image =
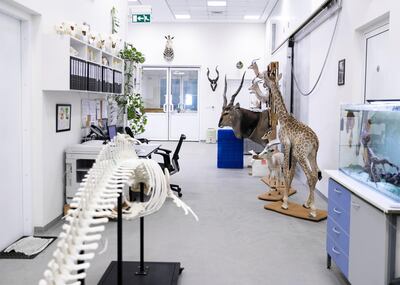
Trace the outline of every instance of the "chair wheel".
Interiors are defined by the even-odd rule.
[[[182,197],[183,195],[183,194],[179,192],[178,195],[178,197]]]

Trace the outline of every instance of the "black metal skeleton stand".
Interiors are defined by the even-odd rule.
[[[117,231],[118,237],[117,241],[118,245],[117,252],[117,261],[112,261],[103,275],[98,285],[176,285],[178,281],[178,278],[183,269],[181,267],[179,262],[144,262],[144,217],[140,218],[140,262],[133,262],[127,261],[123,262],[122,257],[122,192],[118,199],[118,214]],[[140,183],[140,201],[144,203],[144,184]]]

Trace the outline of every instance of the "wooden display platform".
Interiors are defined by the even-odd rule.
[[[274,202],[266,205],[263,207],[267,210],[275,211],[276,212],[293,217],[311,221],[318,222],[327,219],[327,213],[326,211],[317,209],[317,217],[315,218],[309,216],[310,209],[305,208],[301,205],[295,203],[289,202],[289,208],[286,210],[281,208],[282,202],[283,201],[277,201],[279,202]]]
[[[278,181],[267,178],[269,177],[264,177],[260,179],[262,180],[261,181],[271,188],[276,188],[280,189],[281,188],[285,188],[285,184],[284,183],[280,183],[279,185]]]
[[[272,189],[272,190],[265,192],[262,194],[257,196],[258,199],[265,201],[281,201],[283,197],[283,194],[284,190],[282,189]],[[294,194],[298,192],[295,189],[291,188],[289,192],[289,196],[293,195]]]

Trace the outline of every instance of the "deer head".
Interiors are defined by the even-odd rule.
[[[257,78],[259,76],[260,72],[259,73],[259,68],[257,62],[258,59],[259,61],[259,58],[255,59],[254,59],[251,64],[248,68],[248,69],[252,69],[254,72]]]
[[[208,75],[210,75],[210,71],[208,67],[207,70],[207,75],[208,79],[210,82],[211,87],[212,91],[215,91],[217,87],[217,83],[219,79],[219,72],[217,68],[219,67],[217,65],[215,69],[217,76],[217,77],[213,79]]]
[[[223,96],[223,102],[222,111],[218,126],[220,127],[229,126],[233,127],[235,129],[236,126],[240,123],[241,115],[240,109],[240,105],[238,102],[235,106],[234,103],[236,97],[239,93],[240,92],[243,85],[244,79],[246,72],[245,72],[242,77],[240,85],[236,92],[232,95],[229,103],[228,105],[226,94],[227,96],[227,79],[225,75],[225,84]]]
[[[258,79],[257,77],[252,80],[252,84],[249,88],[248,90],[249,90],[251,94],[255,94],[258,100],[259,100],[262,102],[266,103],[269,101],[269,97],[266,95],[264,95],[259,86],[259,83],[263,81],[264,80]]]

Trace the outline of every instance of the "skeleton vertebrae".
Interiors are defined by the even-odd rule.
[[[99,155],[93,167],[89,172],[70,206],[75,210],[70,210],[65,218],[66,222],[60,235],[56,250],[53,254],[53,258],[48,265],[49,269],[44,272],[44,278],[38,284],[43,285],[57,285],[70,284],[77,285],[81,283],[77,280],[86,278],[86,273],[76,273],[77,270],[87,270],[90,266],[89,260],[93,259],[95,255],[93,251],[97,250],[101,237],[101,233],[105,228],[104,224],[108,222],[107,216],[111,215],[111,210],[115,207],[117,199],[121,192],[122,186],[134,183],[145,183],[150,195],[148,202],[133,204],[128,218],[134,218],[151,214],[159,210],[167,198],[172,198],[177,206],[182,208],[186,214],[191,213],[197,221],[198,218],[186,204],[173,194],[169,187],[169,175],[167,170],[165,176],[157,163],[152,160],[139,160],[133,148],[132,141],[119,135],[113,141],[105,146]],[[84,262],[78,265],[78,261]]]

